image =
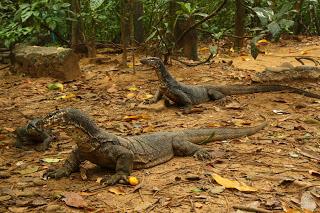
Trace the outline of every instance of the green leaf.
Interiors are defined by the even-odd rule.
[[[194,13],[194,15],[203,17],[207,17],[209,15],[205,13],[199,13],[201,12],[197,13]]]
[[[267,25],[268,30],[270,31],[273,37],[274,38],[278,38],[280,34],[281,30],[281,29],[278,23],[274,22],[271,22],[271,23]]]
[[[218,48],[215,44],[215,46],[211,46],[210,44],[209,49],[210,53],[213,53],[211,54],[216,55],[218,50]]]
[[[281,29],[286,29],[284,30],[289,31],[289,28],[293,26],[294,25],[294,21],[285,19],[281,19],[278,23]]]
[[[268,25],[266,24],[272,20],[272,16],[274,15],[273,11],[270,9],[257,7],[253,7],[255,8],[252,8],[254,12],[255,12],[259,19],[262,25]]]
[[[150,34],[146,40],[146,42],[150,40],[151,39],[156,35],[157,31],[155,30],[154,32]]]
[[[57,83],[52,83],[48,84],[48,89],[51,90],[59,90],[63,91],[63,84],[56,82]]]
[[[22,14],[21,15],[21,20],[23,23],[30,18],[33,14],[33,12],[32,11],[28,11]]]
[[[66,8],[70,6],[70,4],[68,3],[65,3],[61,4],[61,6],[62,8]]]
[[[90,0],[90,8],[91,10],[95,10],[101,6],[103,4],[104,0]]]

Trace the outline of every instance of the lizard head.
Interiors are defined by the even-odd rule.
[[[142,59],[139,61],[143,64],[145,64],[151,66],[155,68],[159,68],[163,63],[160,58],[154,57],[149,57],[147,58]]]

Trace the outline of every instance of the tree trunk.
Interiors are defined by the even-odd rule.
[[[182,48],[183,54],[183,55],[189,59],[194,60],[199,60],[197,51],[198,39],[196,29],[193,29],[189,32],[188,32],[180,42],[175,45],[178,49]],[[189,17],[188,19],[181,17],[177,20],[175,27],[174,25],[174,36],[176,41],[182,33],[195,23],[195,21],[193,17]],[[181,1],[184,2],[188,2],[185,0]],[[174,7],[177,8],[177,6]]]
[[[84,44],[84,38],[83,29],[81,21],[82,20],[78,18],[74,18],[77,20],[73,21],[72,20],[71,31],[71,47],[74,51],[75,50],[80,46],[78,45]],[[71,9],[73,13],[77,16],[80,14],[80,4],[79,0],[71,0]]]
[[[243,47],[243,38],[245,31],[244,25],[245,15],[245,9],[243,5],[242,4],[244,3],[243,0],[236,0],[236,5],[235,24],[235,36],[236,36],[234,40],[234,49],[238,51]]]
[[[303,27],[301,21],[301,11],[304,0],[297,0],[294,6],[294,8],[297,12],[297,15],[295,19],[294,29],[293,31],[295,35],[299,35],[297,34],[301,33],[302,27]]]
[[[140,0],[135,0],[133,1],[134,13],[134,37],[136,42],[138,43],[142,43],[144,40],[144,28],[142,19],[139,17],[142,17],[144,12],[143,5],[142,1]]]
[[[120,3],[120,19],[121,37],[121,42],[123,51],[122,55],[122,59],[121,66],[126,67],[127,67],[127,49],[130,38],[130,23],[129,18],[130,20],[130,4],[129,0],[121,0]]]

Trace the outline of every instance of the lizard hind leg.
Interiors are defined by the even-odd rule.
[[[226,97],[225,94],[224,94],[217,90],[213,89],[207,89],[207,93],[211,101],[212,100],[218,100]]]
[[[232,101],[232,99],[228,96],[227,96],[221,92],[217,90],[213,89],[208,89],[207,91],[208,97],[209,95],[210,100],[216,101],[217,104],[223,106],[224,106],[228,103]]]
[[[197,158],[198,160],[202,160],[211,159],[212,157],[210,153],[208,151],[201,147],[188,141],[173,141],[172,147],[173,145],[173,151],[175,156],[193,156]]]

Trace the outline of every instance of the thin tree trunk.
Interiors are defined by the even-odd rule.
[[[75,21],[72,21],[71,32],[72,30],[71,37],[71,48],[75,50],[77,47],[78,49],[79,44],[84,44],[84,37],[82,24],[80,18],[79,20],[77,17]],[[76,15],[80,14],[80,4],[79,0],[71,0],[71,9]]]
[[[243,0],[236,0],[236,5],[235,24],[235,36],[236,36],[234,40],[234,49],[238,51],[243,47],[243,39],[245,31],[244,25],[245,15],[245,9],[243,5],[242,4],[244,3]]]
[[[141,18],[142,17],[144,12],[143,5],[142,1],[140,0],[135,0],[133,1],[134,21],[134,37],[136,42],[141,43],[144,41],[144,29],[143,22]]]
[[[183,32],[191,27],[195,22],[194,18],[193,17],[189,17],[188,19],[181,17],[180,17],[176,23],[174,27],[174,33],[175,39],[178,43],[176,45],[177,48],[182,48],[183,52],[183,55],[189,59],[194,60],[199,60],[198,55],[197,49],[198,43],[198,39],[197,32],[195,28],[190,30],[182,39],[179,39],[179,38]],[[188,2],[185,0],[181,2]]]
[[[130,37],[129,24],[129,20],[130,16],[128,15],[130,14],[129,7],[130,9],[129,4],[130,2],[127,0],[121,0],[120,3],[120,17],[121,39],[122,49],[123,49],[121,66],[126,67],[127,67],[127,52],[128,44]]]
[[[294,29],[293,31],[295,35],[297,35],[301,32],[302,28],[301,19],[301,12],[302,6],[304,2],[304,0],[297,0],[294,6],[294,8],[297,12],[297,15],[295,19]]]

